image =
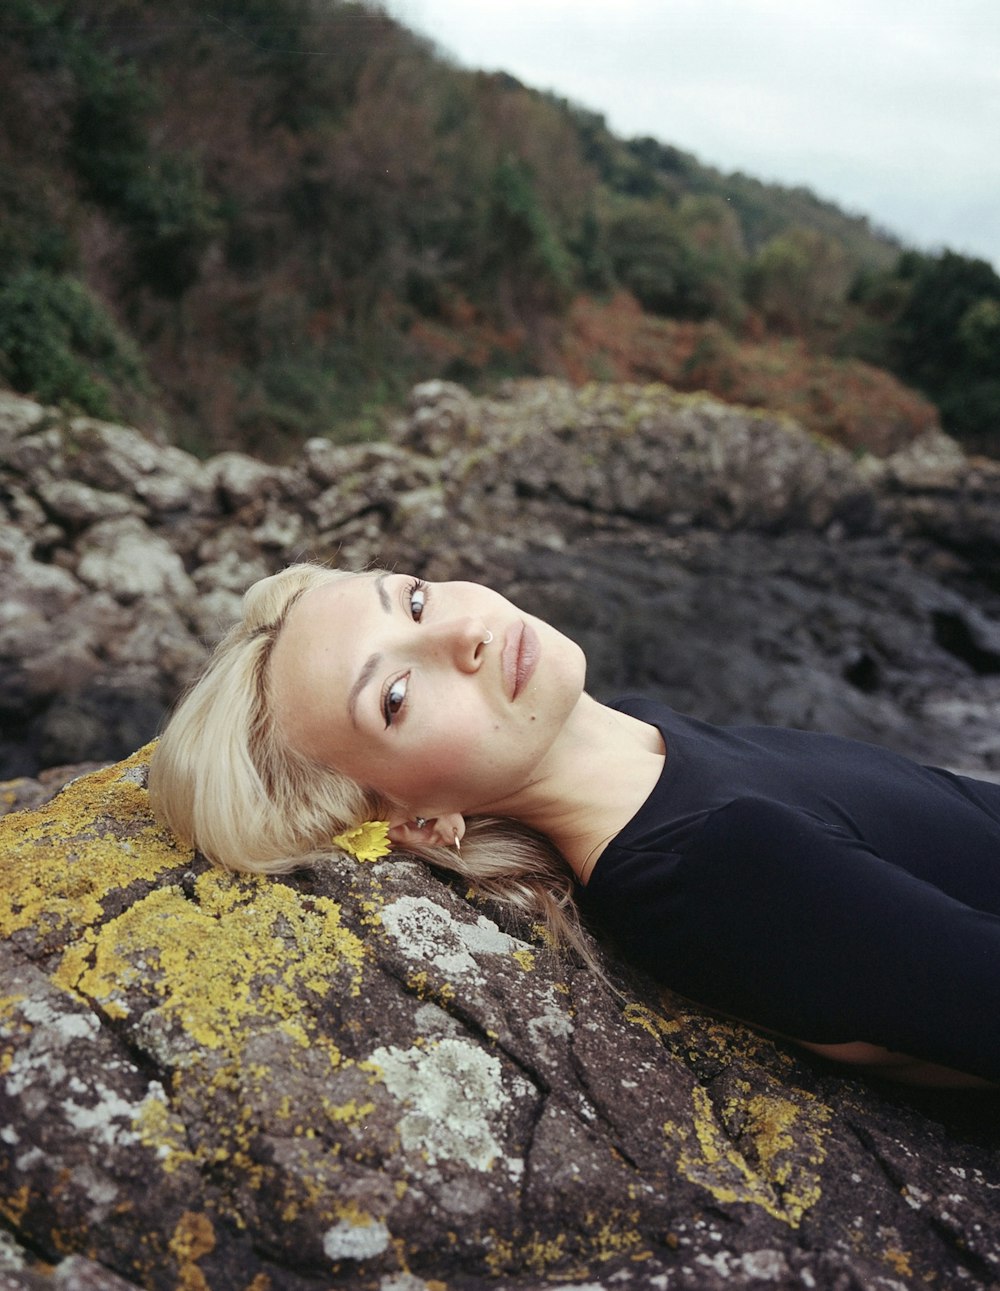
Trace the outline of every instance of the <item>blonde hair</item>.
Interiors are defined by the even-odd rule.
[[[154,813],[178,838],[227,870],[278,874],[319,860],[331,850],[333,837],[366,821],[390,816],[393,804],[376,792],[288,747],[272,714],[268,679],[271,654],[291,607],[305,592],[354,575],[316,564],[299,563],[254,584],[244,596],[241,621],[223,638],[206,668],[175,709],[152,755],[148,787]],[[582,928],[573,898],[573,876],[568,864],[547,838],[513,820],[475,817],[468,819],[461,852],[445,847],[408,848],[408,852],[467,879],[478,893],[542,923],[553,941],[574,948],[590,966],[601,972],[592,943]]]

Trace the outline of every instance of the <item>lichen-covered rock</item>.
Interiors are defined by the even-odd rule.
[[[477,431],[483,447],[470,461],[462,478],[463,496],[489,495],[497,504],[527,498],[555,500],[592,511],[647,522],[675,532],[695,525],[728,531],[736,528],[776,532],[800,529],[822,530],[835,522],[851,532],[865,532],[876,520],[875,498],[844,450],[809,435],[789,419],[730,407],[704,396],[683,396],[661,386],[589,386],[577,391],[554,380],[512,384],[509,399],[483,400]],[[404,436],[422,442],[422,424],[413,417]]]
[[[908,1098],[848,1078],[739,1027],[703,1016],[637,979],[618,976],[619,996],[517,927],[503,927],[459,889],[403,857],[364,865],[334,853],[317,871],[275,880],[224,876],[172,842],[148,816],[144,752],[72,783],[52,802],[0,819],[0,1207],[11,1239],[0,1253],[0,1286],[237,1291],[508,1289],[553,1286],[740,1288],[764,1284],[879,1289],[929,1285],[987,1287],[1000,1278],[998,1118],[995,1099],[977,1094]]]

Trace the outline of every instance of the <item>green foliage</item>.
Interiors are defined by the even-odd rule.
[[[675,208],[662,199],[633,199],[616,202],[606,228],[608,254],[617,281],[628,289],[649,312],[676,318],[701,320],[713,317],[732,324],[742,315],[741,288],[742,248],[738,221],[718,198],[687,196]]]
[[[972,381],[967,384],[955,384],[938,399],[944,427],[971,451],[1000,457],[1000,380],[987,378]]]
[[[537,187],[526,166],[511,157],[504,157],[493,173],[484,231],[483,270],[495,283],[505,282],[515,305],[556,308],[568,301],[571,278],[570,259],[543,207]]]
[[[855,284],[850,297],[881,336],[880,353],[888,367],[937,401],[945,428],[974,449],[991,452],[1000,451],[1000,277],[987,262],[946,251],[936,256],[905,252],[891,271],[866,275]]]
[[[617,139],[600,115],[497,73],[470,72],[452,65],[374,4],[340,0],[53,0],[6,0],[0,18],[6,77],[0,146],[0,282],[3,286],[4,379],[97,410],[131,381],[124,342],[97,344],[102,299],[130,326],[178,436],[205,449],[246,444],[282,454],[308,433],[354,434],[377,425],[380,405],[413,379],[441,372],[474,383],[479,375],[553,370],[578,292],[634,297],[650,312],[719,330],[691,359],[692,375],[734,366],[729,329],[766,329],[822,350],[892,362],[900,372],[924,324],[919,318],[923,257],[897,271],[898,248],[891,240],[804,189],[779,188],[706,167],[690,154],[651,138]],[[988,401],[997,324],[990,290],[967,291],[944,326],[966,365],[969,407]]]
[[[105,310],[79,281],[42,270],[29,269],[20,271],[0,287],[0,377],[17,390],[35,395],[41,401],[71,404],[92,415],[107,417],[120,405],[116,386],[137,390],[145,385],[141,361],[133,345],[123,336]]]
[[[167,296],[179,296],[197,279],[200,256],[219,228],[215,205],[206,190],[195,157],[154,149],[149,140],[149,123],[157,98],[134,64],[115,60],[81,39],[72,45],[70,63],[76,78],[77,97],[67,156],[94,199],[122,216],[134,233],[142,277],[155,291]]]
[[[972,371],[990,377],[1000,377],[1000,294],[981,297],[968,306],[959,319],[956,331],[967,364]]]
[[[192,156],[166,154],[152,157],[141,173],[135,176],[123,194],[123,203],[131,219],[137,238],[137,252],[145,281],[163,296],[179,297],[199,276],[201,256],[222,227],[215,203],[206,190],[198,164]]]
[[[4,211],[0,224],[0,281],[19,269],[32,265],[58,272],[72,268],[76,260],[75,249],[69,232],[54,219],[44,192],[27,177],[0,169],[0,210]]]
[[[747,269],[747,299],[762,315],[769,330],[783,334],[816,338],[826,331],[833,331],[839,324],[851,277],[849,264],[843,247],[832,238],[810,229],[793,228],[767,242],[753,258]]]
[[[681,235],[671,210],[665,202],[634,199],[620,204],[609,221],[607,231],[612,265],[617,279],[651,312],[671,316],[701,316],[691,314],[693,277],[689,249]]]
[[[68,145],[68,159],[92,195],[103,204],[129,211],[131,190],[137,187],[147,162],[146,115],[153,105],[151,90],[134,65],[120,63],[103,54],[83,39],[75,38],[67,49],[67,62],[75,77],[77,96]]]
[[[921,387],[935,394],[942,393],[959,381],[994,375],[990,369],[996,364],[996,353],[988,344],[993,305],[1000,301],[1000,278],[988,263],[947,251],[937,257],[903,257],[898,272],[910,284],[907,297],[896,323],[900,371]]]

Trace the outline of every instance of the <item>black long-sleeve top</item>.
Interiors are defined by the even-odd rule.
[[[1000,1081],[1000,786],[923,766],[878,747],[833,736],[769,727],[716,727],[682,716],[651,700],[627,699],[612,705],[659,728],[666,746],[665,769],[649,798],[598,859],[586,886],[577,889],[580,906],[642,969],[695,1002],[800,1040],[824,1043],[862,1041]]]

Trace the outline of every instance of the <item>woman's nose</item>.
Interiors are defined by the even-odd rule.
[[[481,618],[473,616],[462,616],[429,625],[424,635],[424,640],[431,649],[444,654],[464,671],[475,672],[481,666],[484,648],[493,641],[493,636]]]

